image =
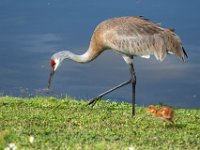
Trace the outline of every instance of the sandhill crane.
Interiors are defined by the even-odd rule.
[[[48,84],[48,88],[50,87],[51,83],[54,73],[61,64],[65,59],[69,59],[79,63],[87,63],[93,60],[98,56],[104,51],[110,49],[120,54],[128,65],[130,73],[130,80],[124,82],[107,91],[92,99],[88,104],[94,106],[99,99],[105,95],[125,85],[130,84],[132,85],[132,114],[135,115],[135,93],[136,77],[133,64],[133,58],[136,56],[140,56],[149,59],[150,55],[154,55],[157,60],[163,61],[167,53],[168,54],[173,54],[179,57],[184,61],[187,55],[183,47],[180,39],[175,33],[172,29],[163,28],[156,24],[143,17],[131,16],[126,17],[112,18],[102,22],[96,28],[92,36],[88,50],[84,54],[80,55],[75,54],[69,51],[61,51],[56,53],[52,56],[50,61],[51,71]]]

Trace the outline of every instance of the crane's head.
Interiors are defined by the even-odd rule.
[[[53,79],[54,74],[57,69],[61,64],[62,60],[60,59],[54,58],[52,57],[50,61],[50,68],[51,70],[48,82],[48,88],[50,88],[52,79]]]
[[[48,89],[50,88],[51,84],[51,82],[53,78],[55,72],[61,65],[64,59],[69,58],[69,55],[72,54],[68,51],[62,51],[58,52],[54,54],[53,55],[51,58],[50,62],[50,66],[51,70],[50,75],[48,82]]]
[[[55,72],[57,69],[61,64],[61,59],[51,58],[50,63],[51,71]]]

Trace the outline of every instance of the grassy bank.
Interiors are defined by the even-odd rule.
[[[162,123],[159,119],[153,118],[145,113],[145,107],[136,107],[136,117],[131,117],[131,105],[127,103],[121,103],[105,101],[98,102],[97,105],[93,108],[86,106],[87,102],[73,100],[69,98],[58,100],[54,98],[34,98],[30,99],[7,97],[0,97],[0,149],[8,147],[10,143],[14,143],[17,147],[17,149],[96,149],[130,149],[134,147],[136,150],[141,149],[200,149],[200,110],[179,109],[175,109],[176,130],[173,130],[172,126],[168,124],[167,128],[163,130]],[[31,135],[32,139],[29,138]]]

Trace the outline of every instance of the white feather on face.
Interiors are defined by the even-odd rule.
[[[60,59],[56,59],[55,57],[54,61],[55,61],[54,71],[56,71],[59,66],[60,68],[61,62],[61,60]]]
[[[54,71],[56,71],[58,67],[59,68],[61,66],[62,62],[67,54],[63,53],[66,51],[60,51],[62,52],[58,52],[54,54],[51,58],[52,61],[53,59],[53,66],[52,67]]]

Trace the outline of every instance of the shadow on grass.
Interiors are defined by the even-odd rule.
[[[180,124],[175,124],[175,128],[180,129],[186,128],[187,125],[186,124],[182,124],[178,123]]]

